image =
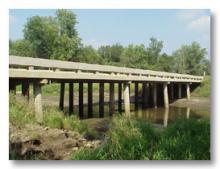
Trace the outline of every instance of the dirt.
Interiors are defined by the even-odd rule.
[[[94,137],[82,136],[77,132],[58,129],[45,127],[38,125],[27,125],[23,127],[19,127],[10,125],[10,153],[17,157],[20,159],[32,159],[33,157],[37,157],[37,159],[54,160],[66,160],[70,159],[71,154],[83,148],[91,149],[96,147],[104,141],[100,139],[94,139]],[[100,126],[101,122],[97,125]],[[13,157],[10,158],[14,159]]]
[[[210,98],[192,98],[189,100],[188,100],[184,98],[185,99],[179,99],[171,104],[171,106],[180,107],[188,107],[192,109],[203,109],[210,110],[211,106],[211,102]]]

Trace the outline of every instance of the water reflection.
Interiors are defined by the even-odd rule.
[[[196,118],[209,118],[209,110],[197,110],[193,109],[193,110],[188,107],[170,107],[168,108],[157,108],[139,109],[132,114],[133,117],[137,119],[143,119],[150,122],[155,124],[159,124],[165,127],[174,121],[179,118],[183,119]]]

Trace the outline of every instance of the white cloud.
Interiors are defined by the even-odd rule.
[[[187,26],[188,29],[204,31],[209,30],[210,26],[210,16],[202,16],[200,17],[195,19],[190,22],[189,23]]]
[[[16,22],[17,20],[17,18],[13,15],[9,15],[9,23],[12,24]]]
[[[203,14],[203,10],[195,9],[192,9],[188,10],[180,10],[177,14],[177,18],[182,21],[187,21],[197,18],[197,17],[202,15]]]

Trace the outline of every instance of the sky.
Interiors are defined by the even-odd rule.
[[[196,40],[203,48],[206,48],[208,53],[206,57],[210,59],[210,34],[211,12],[207,9],[73,9],[72,11],[76,14],[78,23],[76,27],[84,45],[91,45],[96,48],[102,45],[109,45],[117,43],[126,46],[131,43],[136,44],[143,44],[147,47],[152,36],[164,42],[163,52],[170,54],[182,46],[180,45],[189,44]],[[9,14],[9,36],[11,40],[23,39],[23,29],[27,19],[35,15],[44,16],[55,16],[55,9],[10,9]]]

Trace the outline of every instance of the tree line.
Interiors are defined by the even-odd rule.
[[[15,41],[9,40],[9,51],[10,55],[14,55],[40,58],[64,60],[69,61],[90,63],[103,64],[128,67],[163,71],[199,75],[203,75],[203,73],[210,74],[210,61],[204,57],[207,53],[206,49],[201,47],[199,43],[193,42],[189,45],[183,45],[170,55],[162,53],[163,45],[163,41],[160,41],[153,37],[150,40],[148,45],[141,44],[137,45],[131,44],[127,46],[124,46],[118,43],[111,45],[104,45],[96,49],[91,46],[83,45],[76,29],[77,20],[75,15],[71,10],[60,9],[56,11],[55,16],[35,16],[28,18],[23,30],[24,36],[23,38]]]

